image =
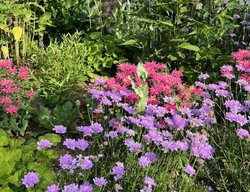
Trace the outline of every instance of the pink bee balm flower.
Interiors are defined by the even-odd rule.
[[[5,109],[5,112],[8,114],[16,114],[18,111],[18,107],[17,107],[13,105],[10,106]]]
[[[2,60],[4,61],[0,61],[0,68],[10,68],[12,65],[12,61],[8,60]]]
[[[36,95],[35,94],[34,92],[30,92],[26,94],[26,97],[28,98],[32,98]]]
[[[29,78],[29,74],[26,72],[20,72],[18,75],[20,79],[28,79]]]
[[[0,104],[8,104],[12,103],[11,99],[8,97],[2,97],[4,98],[0,98]]]
[[[7,72],[10,74],[12,74],[16,73],[17,69],[15,68],[9,68]]]

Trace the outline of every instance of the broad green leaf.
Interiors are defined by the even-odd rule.
[[[41,136],[40,135],[39,140],[46,139],[50,141],[50,143],[51,141],[53,145],[56,145],[61,142],[61,137],[58,135],[53,133],[50,133],[46,134],[43,136]]]
[[[13,190],[8,187],[0,189],[0,192],[13,192]]]
[[[192,51],[198,52],[200,50],[198,46],[193,45],[189,43],[185,43],[187,42],[181,44],[177,47],[185,49]]]
[[[52,14],[49,12],[45,12],[39,19],[39,23],[42,24],[46,24],[51,18]]]
[[[15,41],[17,41],[17,43],[20,39],[22,35],[23,31],[24,30],[20,27],[14,27],[12,30],[12,32],[14,36]]]

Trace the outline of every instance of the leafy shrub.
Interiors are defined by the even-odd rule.
[[[32,139],[26,141],[21,138],[10,138],[8,134],[4,131],[0,129],[0,161],[1,165],[0,170],[0,191],[4,192],[25,191],[25,188],[22,184],[21,180],[25,174],[29,171],[34,171],[38,173],[40,181],[39,184],[29,191],[45,191],[46,187],[55,181],[55,175],[51,169],[51,161],[58,157],[57,152],[51,149],[47,150],[36,150],[37,146],[36,140]],[[50,139],[53,144],[57,144],[60,140],[57,135],[49,134],[51,135],[46,135],[42,138]]]
[[[0,102],[1,120],[0,125],[1,123],[1,128],[6,129],[10,129],[15,132],[23,134],[28,125],[28,121],[30,117],[31,109],[32,111],[31,101],[35,94],[32,89],[32,84],[29,80],[29,68],[25,67],[15,68],[12,62],[8,60],[2,60],[0,63]]]
[[[130,61],[134,62],[150,60],[154,60],[165,63],[173,69],[177,67],[185,72],[187,81],[193,82],[198,73],[204,71],[209,71],[211,75],[218,78],[216,71],[219,67],[230,59],[230,53],[240,48],[245,48],[249,47],[249,13],[249,7],[246,2],[233,0],[225,1],[181,1],[169,0],[171,1],[159,0],[148,1],[140,0],[133,0],[131,1],[120,1],[120,8],[115,11],[113,15],[114,26],[110,30],[114,34],[122,41],[122,46],[128,50],[128,57]]]
[[[88,39],[81,41],[80,33],[76,33],[73,35],[64,35],[62,38],[62,42],[58,44],[57,42],[51,43],[48,47],[43,50],[38,50],[34,53],[34,57],[32,61],[37,79],[40,84],[41,96],[45,97],[49,102],[54,104],[59,102],[63,103],[65,100],[64,96],[69,97],[77,93],[77,85],[94,77],[97,72],[101,73],[106,71],[111,68],[117,63],[124,60],[117,52],[113,40],[103,37],[97,33],[90,35]]]

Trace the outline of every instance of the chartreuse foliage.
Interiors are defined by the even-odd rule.
[[[56,177],[54,173],[51,169],[51,161],[59,156],[56,151],[51,149],[47,150],[39,151],[36,150],[37,146],[35,139],[31,139],[26,141],[24,138],[11,138],[4,130],[0,130],[0,190],[2,192],[10,192],[25,191],[24,187],[21,182],[21,180],[25,174],[29,171],[35,171],[39,174],[40,183],[34,188],[29,191],[40,192],[45,191],[47,186],[55,181]],[[47,134],[40,138],[40,140],[45,138],[50,140],[54,144],[60,143],[60,137],[54,134]]]

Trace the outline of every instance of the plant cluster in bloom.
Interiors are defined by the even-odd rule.
[[[28,100],[29,100],[35,96],[35,93],[31,90],[29,82],[29,68],[27,67],[22,67],[16,68],[10,60],[4,60],[0,61],[0,108],[7,114],[13,115],[18,113],[19,109],[24,108],[24,103]]]
[[[238,128],[235,133],[242,139],[250,139],[249,129],[250,119],[250,50],[238,50],[240,51],[231,54],[232,59],[236,61],[236,65],[233,64],[229,65],[223,65],[220,70],[222,78],[225,78],[225,81],[221,81],[217,83],[206,84],[204,80],[210,77],[206,73],[206,78],[204,78],[204,74],[200,75],[199,78],[202,81],[198,81],[194,84],[198,87],[202,88],[205,93],[207,98],[211,98],[212,97],[220,101],[222,104],[219,109],[226,109],[218,112],[225,115],[224,119],[231,123],[235,123]]]

